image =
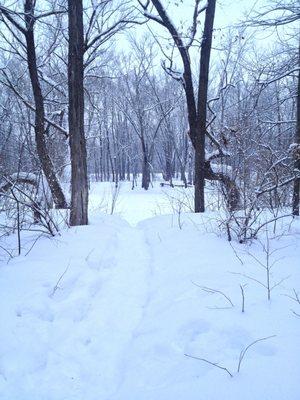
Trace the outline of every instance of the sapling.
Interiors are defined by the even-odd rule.
[[[116,208],[120,191],[120,184],[117,184],[116,186],[115,184],[112,190],[112,195],[111,202],[110,213],[111,215],[115,213],[114,212]]]
[[[266,231],[266,240],[265,244],[261,243],[264,255],[264,260],[260,259],[253,254],[248,251],[248,255],[254,259],[258,265],[264,269],[265,273],[265,280],[263,281],[255,278],[255,277],[242,273],[232,272],[233,274],[240,275],[255,282],[265,288],[267,293],[267,298],[270,302],[271,298],[271,294],[272,290],[278,286],[284,281],[290,277],[283,277],[280,281],[276,282],[271,282],[271,272],[275,264],[281,260],[281,258],[273,259],[273,256],[275,253],[284,248],[276,248],[272,251],[270,245],[270,240],[267,229]]]
[[[171,194],[166,191],[165,190],[164,194],[169,202],[173,212],[177,217],[177,223],[180,230],[183,228],[182,213],[185,211],[192,211],[193,209],[191,205],[191,200],[189,196],[189,192],[184,189],[182,190],[177,190],[173,188],[172,187],[172,191],[173,193],[175,190],[175,194]]]

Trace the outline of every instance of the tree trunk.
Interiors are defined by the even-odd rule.
[[[147,157],[145,157],[143,158],[142,173],[142,188],[146,190],[148,190],[150,183],[150,166]]]
[[[209,161],[206,161],[205,166],[205,178],[209,180],[213,180],[218,181],[223,185],[224,192],[224,196],[226,200],[227,206],[229,211],[234,211],[238,209],[240,202],[240,193],[234,180],[229,177],[226,173],[220,172],[214,172],[211,166]]]
[[[196,103],[191,65],[191,61],[189,53],[189,46],[184,46],[184,41],[168,16],[160,0],[150,0],[159,15],[160,19],[159,23],[166,27],[171,35],[182,59],[184,69],[183,78],[187,105],[189,128],[189,135],[195,151],[195,174],[194,178],[195,184],[195,212],[205,212],[204,194],[205,176],[205,147],[206,125],[206,117],[207,95],[209,67],[212,39],[216,0],[208,0],[205,15],[204,31],[201,45],[200,66],[200,71],[198,93],[198,102]],[[151,19],[158,21],[157,18],[147,15]],[[143,9],[147,9],[149,2],[147,2]],[[197,0],[195,11],[199,3]]]
[[[54,171],[54,167],[50,158],[46,146],[44,117],[45,119],[44,101],[40,85],[38,74],[34,35],[34,5],[33,0],[26,0],[24,5],[26,29],[25,37],[26,41],[26,46],[27,60],[31,84],[33,92],[35,107],[35,138],[37,151],[41,166],[49,186],[56,208],[67,208],[67,204],[64,195]]]
[[[83,24],[83,15],[82,0],[68,0],[69,34],[68,82],[69,94],[69,124],[70,142],[71,164],[71,202],[70,225],[72,226],[88,224],[88,186],[86,154],[86,144],[84,132],[84,99],[83,76],[84,71],[83,62],[84,49]]]
[[[297,100],[297,112],[295,140],[295,144],[299,147],[295,153],[295,163],[294,168],[299,171],[300,171],[300,69],[299,68],[298,75],[298,79]],[[299,216],[299,212],[300,192],[300,178],[296,178],[294,181],[293,196],[293,215],[298,216]],[[300,68],[300,45],[299,47],[299,62],[298,64]]]
[[[144,139],[144,134],[142,133],[140,138],[141,142],[142,152],[143,157],[142,172],[142,188],[146,190],[148,190],[150,183],[151,178],[150,175],[150,167],[148,155],[148,151],[147,146]]]
[[[194,188],[195,192],[194,203],[194,208],[196,213],[205,211],[205,196],[204,192],[205,182],[205,172],[204,167],[205,163],[205,159],[204,144],[195,149],[195,153],[194,174]]]
[[[210,58],[212,42],[212,38],[215,10],[216,0],[208,0],[208,3],[206,11],[203,35],[201,46],[200,63],[200,69],[198,93],[197,114],[197,140],[195,148],[195,212],[205,212],[205,199],[204,195],[205,177],[205,142],[206,130],[207,108],[208,83]]]

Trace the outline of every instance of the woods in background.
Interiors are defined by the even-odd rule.
[[[247,225],[257,210],[266,209],[276,214],[279,210],[299,215],[300,120],[299,99],[299,5],[295,0],[275,2],[252,15],[240,26],[221,30],[214,28],[215,0],[195,1],[189,21],[182,27],[170,18],[173,8],[163,1],[80,1],[46,2],[39,6],[33,0],[26,0],[11,6],[8,2],[0,6],[1,42],[0,155],[1,195],[2,209],[15,200],[15,185],[31,186],[29,198],[21,201],[41,216],[45,207],[49,207],[49,190],[56,208],[70,208],[70,225],[88,224],[88,181],[131,181],[134,189],[140,174],[142,188],[151,191],[151,182],[158,173],[172,186],[175,179],[181,181],[183,188],[193,184],[195,188],[195,212],[205,212],[205,180],[215,186],[224,200],[222,205],[228,212],[228,222],[237,221],[236,212],[243,210],[243,223]],[[278,30],[277,38],[270,41],[270,46],[255,47],[254,36],[261,28]],[[68,201],[69,182],[72,200]]]

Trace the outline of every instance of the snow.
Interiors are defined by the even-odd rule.
[[[36,199],[35,200],[42,204],[42,203],[46,202],[49,206],[52,202],[52,198],[51,194],[46,178],[43,176],[32,173],[19,171],[19,172],[11,174],[10,176],[6,178],[4,177],[0,183],[0,190],[5,184],[9,182],[14,184],[19,181],[25,181],[29,182],[34,185],[38,187],[35,195]]]
[[[146,191],[140,189],[139,187],[132,190],[129,183],[120,183],[120,191],[116,190],[113,184],[105,182],[98,185],[96,184],[92,185],[90,193],[90,207],[94,213],[101,211],[106,213],[110,213],[112,200],[116,192],[116,213],[127,220],[131,225],[135,225],[143,219],[150,218],[158,214],[171,213],[171,207],[168,198],[163,194],[171,192],[167,188],[161,189],[158,184]]]
[[[275,284],[285,278],[271,293],[271,301],[267,300],[266,288],[245,275],[265,283],[265,271],[254,257],[262,263],[266,263],[266,254],[258,241],[243,246],[234,242],[230,245],[225,238],[217,234],[217,221],[213,212],[202,215],[183,213],[179,219],[165,194],[175,193],[173,188],[160,188],[158,184],[147,192],[140,189],[131,190],[129,184],[122,183],[113,215],[109,215],[114,190],[112,184],[92,184],[90,226],[67,229],[53,239],[42,237],[25,257],[35,237],[32,233],[24,234],[23,242],[24,252],[7,263],[3,256],[0,266],[0,288],[2,299],[0,310],[0,399],[7,400],[99,400],[181,400],[185,399],[234,400],[295,400],[299,398],[299,354],[300,344],[299,329],[300,319],[293,312],[300,314],[300,304],[293,300],[293,289],[300,291],[299,248],[300,223],[295,220],[283,236],[270,235],[270,250],[278,249],[270,257],[274,265],[270,282]],[[255,340],[274,336],[249,347],[238,374],[237,369],[240,352]],[[206,362],[191,358],[186,355],[205,359],[228,369],[233,374],[232,378],[224,371]],[[245,313],[241,311],[242,301],[240,284],[245,285]],[[203,287],[221,291],[230,299],[234,306],[221,293],[208,293]],[[15,241],[12,234],[8,240]]]
[[[213,172],[218,173],[224,173],[224,172],[228,174],[232,173],[232,167],[227,165],[220,164],[214,163],[213,164],[212,162],[211,167],[213,171]]]
[[[220,155],[220,150],[214,150],[209,152],[207,151],[205,152],[205,156],[206,160],[210,160],[218,158],[231,157],[231,153],[227,151],[224,149],[222,149],[222,155]]]
[[[9,181],[13,181],[12,182],[19,180],[18,179],[22,180],[26,180],[31,181],[34,183],[38,182],[37,181],[37,177],[35,174],[26,172],[20,172],[18,173],[14,173],[7,178],[3,179],[0,185],[0,187],[4,185]]]

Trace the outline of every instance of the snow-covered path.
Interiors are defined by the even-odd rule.
[[[0,387],[0,399],[61,399],[64,391],[67,399],[83,399],[89,387],[88,399],[106,398],[115,392],[123,380],[125,353],[132,340],[132,336],[142,317],[148,294],[149,271],[148,248],[144,241],[144,235],[141,230],[130,227],[127,222],[118,218],[103,216],[92,226],[76,228],[64,233],[61,239],[51,241],[43,240],[27,257],[20,257],[1,269],[0,280],[1,294],[6,303],[1,305],[1,326],[6,328],[1,332]]]
[[[249,248],[235,244],[235,252],[224,238],[216,236],[208,220],[204,223],[203,216],[190,214],[182,215],[182,229],[177,225],[177,216],[163,215],[150,218],[149,209],[143,219],[144,210],[159,199],[158,191],[145,205],[143,193],[127,193],[136,200],[127,210],[123,206],[122,215],[127,221],[116,215],[107,215],[94,210],[89,226],[65,230],[60,237],[53,239],[40,239],[27,256],[16,257],[7,264],[0,264],[0,289],[2,299],[0,313],[0,400],[17,400],[211,400],[298,400],[299,356],[300,341],[299,320],[291,310],[300,313],[299,305],[289,297],[300,288],[299,251],[300,225],[295,222],[291,227],[288,235],[272,240],[271,246],[279,249],[275,256],[277,263],[271,278],[274,284],[283,278],[291,276],[273,289],[271,302],[267,302],[265,288],[241,275],[246,274],[264,282],[265,272],[247,252],[251,252],[264,263],[265,254],[256,242]],[[236,373],[239,354],[246,346],[258,339],[270,336],[275,336],[252,346],[244,359],[240,373]],[[219,363],[233,374],[233,379],[225,372],[205,362],[186,357],[186,354]],[[245,313],[241,312],[240,284],[245,284]],[[220,290],[229,298],[232,304],[221,294],[204,292],[199,286]]]

